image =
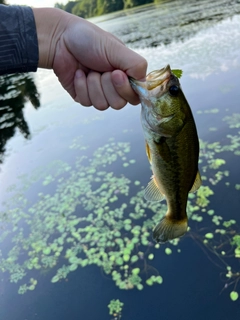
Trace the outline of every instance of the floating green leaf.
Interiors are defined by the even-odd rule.
[[[214,237],[213,233],[207,233],[206,235],[205,233],[205,238],[210,239],[212,239]]]
[[[78,265],[76,264],[71,264],[69,267],[70,272],[71,271],[75,271],[78,267]]]
[[[155,282],[156,282],[160,284],[162,284],[163,280],[161,276],[160,275],[156,277]]]
[[[59,276],[57,275],[55,275],[51,280],[52,283],[55,283],[59,281]]]
[[[239,295],[238,296],[238,292],[234,291],[233,290],[230,294],[230,297],[232,301],[236,301],[237,300]]]
[[[123,260],[126,262],[128,262],[130,259],[130,255],[128,254],[124,254],[123,256]]]
[[[134,268],[133,270],[132,268],[132,273],[136,275],[138,275],[140,271],[140,268]]]
[[[180,69],[173,69],[171,70],[172,72],[176,77],[180,79],[182,75],[183,71]]]
[[[169,248],[165,248],[165,252],[168,256],[169,255],[172,253],[172,250]]]
[[[52,248],[48,247],[44,249],[43,248],[43,252],[45,255],[49,255],[51,253],[51,249]]]

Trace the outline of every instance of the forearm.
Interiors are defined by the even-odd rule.
[[[67,24],[68,17],[68,13],[58,9],[54,8],[33,8],[33,12],[36,26],[38,43],[39,53],[39,58],[38,67],[52,69],[53,65],[53,62],[57,44],[61,36],[64,31]]]
[[[35,71],[37,70],[38,60],[38,47],[36,31],[33,13],[31,8],[27,7],[13,6],[8,6],[0,5],[0,74]]]

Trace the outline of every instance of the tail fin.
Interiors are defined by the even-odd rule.
[[[179,237],[185,234],[187,230],[188,224],[187,218],[180,220],[171,219],[166,216],[154,227],[153,232],[153,237],[155,241],[162,243]]]

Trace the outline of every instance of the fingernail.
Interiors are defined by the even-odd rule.
[[[113,81],[114,85],[118,86],[122,86],[124,83],[124,79],[125,81],[123,74],[115,74],[114,77]]]
[[[81,78],[84,74],[84,72],[82,70],[78,69],[75,74],[76,79],[77,78]]]

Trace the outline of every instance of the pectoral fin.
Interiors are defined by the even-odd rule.
[[[201,177],[199,171],[198,171],[193,185],[190,191],[189,192],[193,193],[197,191],[201,185],[202,184]]]
[[[156,182],[154,176],[153,176],[151,181],[150,181],[145,189],[145,192],[144,196],[146,200],[151,201],[162,201],[165,197],[161,192],[158,187]]]
[[[147,142],[146,143],[146,152],[148,159],[151,165],[151,155],[149,146]]]

